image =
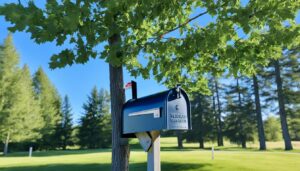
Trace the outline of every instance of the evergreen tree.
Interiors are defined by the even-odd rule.
[[[78,125],[74,125],[72,128],[71,141],[73,145],[80,145],[79,134],[79,130],[80,126]]]
[[[264,122],[265,128],[265,133],[267,142],[268,141],[277,141],[282,140],[281,132],[281,128],[280,121],[279,119],[273,116],[269,116]]]
[[[17,65],[19,62],[19,58],[15,48],[13,45],[12,40],[12,36],[11,34],[5,39],[3,47],[1,47],[0,52],[0,133],[1,139],[4,144],[4,155],[8,154],[7,153],[9,140],[10,140],[10,133],[8,127],[7,129],[9,116],[10,115],[9,108],[9,101],[8,97],[10,97],[11,90],[16,72],[17,72]]]
[[[112,129],[111,124],[110,104],[110,96],[108,92],[104,89],[100,89],[99,96],[100,100],[100,106],[99,108],[101,116],[100,120],[101,134],[100,146],[105,148],[111,146],[112,139],[111,134]]]
[[[281,74],[283,82],[283,90],[285,102],[285,106],[287,117],[289,132],[292,140],[300,140],[300,46],[299,46],[295,48],[286,52],[281,60],[281,62],[282,74]]]
[[[222,146],[224,145],[223,140],[223,128],[221,107],[220,96],[220,91],[219,82],[217,78],[215,76],[213,79],[213,84],[214,82],[213,88],[211,88],[213,91],[213,107],[215,114],[216,119],[217,137],[217,142],[218,146]]]
[[[10,33],[6,39],[5,38],[4,45],[0,47],[0,89],[0,100],[1,98],[0,105],[0,111],[3,112],[2,115],[5,113],[4,110],[7,99],[3,97],[8,97],[8,93],[10,92],[6,91],[10,88],[13,83],[13,79],[18,69],[17,65],[19,64],[19,57],[15,48],[12,41],[12,36]]]
[[[12,41],[12,37],[10,34],[6,39],[0,53],[0,137],[4,144],[4,155],[6,155],[8,151],[8,142],[33,141],[39,138],[39,129],[44,125],[39,114],[39,107],[37,102],[34,97],[31,77],[28,66],[24,66],[23,69],[20,69],[16,66],[18,65],[19,57],[15,48]]]
[[[193,130],[188,132],[187,139],[189,141],[195,141],[199,142],[199,148],[204,148],[204,142],[210,140],[214,140],[216,136],[215,137],[216,132],[214,128],[215,126],[214,114],[210,100],[210,96],[206,96],[198,93],[193,93],[191,102],[192,120],[193,120],[192,124]]]
[[[109,97],[107,92],[103,90],[102,91],[98,92],[96,87],[94,87],[91,93],[88,97],[88,101],[83,105],[84,112],[84,116],[81,117],[79,131],[79,142],[82,148],[94,148],[107,147],[109,143],[110,145],[111,139],[110,132],[110,127],[109,114],[108,116],[109,110]]]
[[[66,95],[63,100],[61,112],[62,115],[61,120],[58,126],[57,131],[57,136],[59,139],[60,143],[59,143],[61,147],[65,150],[67,146],[72,144],[72,139],[71,141],[72,135],[72,130],[73,132],[72,125],[72,111],[71,104],[70,104],[68,96]]]
[[[22,69],[20,75],[18,79],[19,81],[15,84],[20,88],[16,88],[15,90],[20,89],[20,91],[16,93],[20,96],[14,102],[20,109],[20,115],[22,116],[22,120],[19,121],[24,125],[23,128],[24,136],[21,140],[28,140],[35,141],[40,138],[41,138],[40,130],[42,129],[45,124],[42,117],[40,113],[40,109],[38,101],[35,99],[35,95],[33,87],[33,83],[30,72],[29,68],[26,64]]]
[[[300,91],[299,86],[300,82],[300,78],[299,73],[300,73],[299,64],[299,49],[297,45],[296,48],[292,48],[292,50],[285,50],[283,54],[280,59],[274,60],[270,63],[269,67],[264,68],[263,77],[264,75],[266,85],[265,88],[264,93],[266,104],[268,110],[279,114],[281,123],[282,134],[285,144],[285,149],[290,151],[293,147],[291,141],[291,134],[296,135],[299,129],[298,123],[300,123],[299,119],[300,117],[297,111],[299,111],[300,98],[299,97]],[[292,128],[294,130],[288,130]],[[279,105],[274,105],[276,103]]]
[[[45,123],[45,125],[41,131],[42,137],[41,141],[39,142],[41,148],[50,149],[48,148],[53,148],[53,145],[55,145],[59,144],[58,140],[53,137],[55,137],[56,129],[58,124],[61,119],[61,103],[59,95],[57,91],[50,81],[47,76],[44,72],[42,68],[39,68],[35,74],[34,77],[34,83],[33,81],[34,88],[36,95],[36,97],[39,102],[40,108],[40,112],[42,116]],[[55,141],[52,140],[57,140]]]
[[[225,125],[226,135],[230,141],[239,144],[241,144],[243,148],[246,148],[246,141],[254,141],[255,119],[255,114],[254,103],[251,97],[251,92],[249,91],[249,87],[241,85],[241,78],[236,78],[236,85],[229,85],[229,90],[226,92],[227,96],[227,115],[224,120]]]

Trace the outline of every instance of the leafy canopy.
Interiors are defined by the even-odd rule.
[[[206,74],[210,73],[217,76],[227,70],[232,74],[242,73],[247,74],[253,73],[257,64],[267,65],[269,58],[278,58],[281,53],[282,46],[291,46],[299,40],[299,27],[295,22],[295,16],[300,5],[300,0],[287,1],[283,0],[258,0],[254,1],[224,0],[217,1],[211,0],[196,1],[192,0],[154,0],[150,1],[142,0],[112,0],[108,1],[88,0],[84,1],[76,0],[47,0],[45,6],[41,8],[36,6],[33,1],[29,1],[27,5],[13,3],[0,6],[0,15],[4,15],[7,21],[12,23],[9,31],[25,31],[31,33],[31,38],[38,43],[55,42],[58,46],[69,43],[73,48],[67,48],[52,56],[50,63],[50,68],[59,68],[76,63],[85,63],[91,58],[100,58],[115,66],[125,66],[134,77],[140,75],[148,79],[151,74],[160,82],[168,86],[172,86],[177,83],[181,83],[189,90],[200,90],[204,91],[207,83]],[[211,16],[214,20],[203,26],[201,16]],[[120,42],[108,45],[110,38],[120,36]],[[144,60],[140,60],[139,56],[143,56]]]

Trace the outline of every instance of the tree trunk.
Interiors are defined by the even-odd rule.
[[[215,78],[215,88],[217,101],[218,111],[218,131],[217,129],[218,133],[218,146],[222,146],[224,145],[223,142],[222,125],[221,117],[221,106],[219,97],[219,93],[218,89],[219,89],[217,80]]]
[[[199,147],[200,149],[204,149],[204,141],[202,137],[200,137],[199,142]]]
[[[259,88],[259,87],[256,75],[253,75],[253,83],[255,99],[256,110],[257,124],[259,140],[260,146],[260,150],[266,150],[266,146],[265,139],[264,129],[262,117],[260,101]]]
[[[122,108],[125,101],[125,93],[123,87],[123,70],[122,66],[114,66],[111,64],[109,64],[110,84],[111,106],[112,128],[112,171],[129,171],[129,160],[130,152],[128,140],[129,139],[121,138],[122,112]],[[120,43],[121,39],[120,34],[114,33],[108,40],[110,46],[112,47],[119,43]],[[122,58],[122,53],[118,50],[115,55],[120,58]],[[116,27],[113,29],[117,29],[118,26],[113,22],[112,27]]]
[[[247,148],[246,145],[246,140],[244,139],[242,139],[242,148]]]
[[[199,120],[200,120],[199,122],[200,126],[199,141],[199,145],[201,146],[198,146],[202,149],[204,149],[204,145],[203,130],[203,119],[202,106],[201,102],[202,100],[200,96],[199,101],[199,110],[200,108],[199,113],[200,111],[199,116]]]
[[[4,146],[4,151],[3,155],[6,156],[8,153],[8,147],[10,135],[8,132],[7,135]]]
[[[183,148],[183,141],[182,132],[180,131],[178,131],[176,132],[177,136],[178,148],[181,149]]]
[[[67,144],[64,140],[63,145],[63,150],[67,150],[66,149]]]
[[[212,106],[215,119],[215,125],[216,123],[215,127],[216,125],[217,135],[217,142],[219,147],[219,137],[220,139],[219,135],[219,131],[218,116],[216,106],[215,94],[213,92],[212,101],[212,105],[214,106]]]
[[[293,149],[289,133],[288,128],[286,116],[285,105],[284,98],[284,94],[282,88],[282,83],[280,70],[279,61],[275,59],[274,64],[276,78],[277,90],[279,109],[280,119],[281,123],[282,133],[285,144],[285,150],[291,150]]]
[[[110,74],[110,86],[111,102],[112,124],[112,171],[126,171],[130,168],[128,168],[129,164],[129,158],[130,152],[129,148],[128,141],[127,139],[121,138],[121,125],[122,125],[121,121],[122,107],[125,101],[125,96],[123,88],[123,72],[122,67],[115,67],[111,65],[109,66]]]
[[[240,134],[239,133],[240,137],[240,141],[242,145],[243,148],[246,148],[246,141],[245,137],[246,137],[243,132],[244,132],[243,130],[243,126],[241,122],[242,113],[240,112],[244,112],[242,110],[242,102],[240,89],[239,82],[239,78],[237,78],[237,82],[236,83],[238,95],[239,109],[240,110],[238,114],[239,114],[238,119],[238,123]]]

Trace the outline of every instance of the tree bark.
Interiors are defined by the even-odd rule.
[[[129,168],[129,158],[130,152],[129,148],[128,141],[127,139],[121,138],[121,128],[122,122],[121,124],[122,107],[125,101],[125,96],[123,88],[123,74],[122,67],[115,67],[111,65],[109,66],[110,74],[110,86],[111,102],[112,124],[112,171],[127,171]]]
[[[217,134],[218,138],[218,146],[222,146],[224,145],[223,142],[222,125],[221,114],[221,106],[220,102],[219,93],[218,88],[219,90],[218,82],[215,78],[215,88],[217,101],[218,111],[218,135]]]
[[[125,101],[125,93],[123,87],[123,70],[122,66],[114,66],[111,64],[109,64],[110,84],[111,105],[112,127],[112,171],[129,171],[129,160],[130,152],[128,140],[129,139],[121,138],[122,112],[122,108]],[[120,43],[121,39],[120,34],[114,33],[108,40],[109,44],[111,47],[119,43]],[[118,50],[115,55],[122,61],[122,53]],[[116,23],[113,23],[112,27],[117,27]]]
[[[259,140],[260,146],[260,150],[266,150],[266,146],[265,139],[264,129],[262,117],[260,101],[259,88],[259,87],[256,75],[253,75],[253,83],[255,99],[256,110],[257,124]]]
[[[181,149],[183,148],[183,141],[182,132],[178,131],[176,132],[177,136],[178,148]]]
[[[7,135],[4,146],[4,151],[3,155],[6,156],[8,153],[8,145],[9,143],[10,133],[7,133]]]
[[[284,98],[284,94],[282,88],[282,82],[280,70],[279,61],[277,60],[275,60],[274,63],[275,72],[277,88],[277,92],[279,109],[280,119],[281,123],[282,133],[285,144],[285,150],[291,150],[293,149],[289,133],[288,128],[288,126],[286,116],[285,105]]]

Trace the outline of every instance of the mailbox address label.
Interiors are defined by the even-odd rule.
[[[188,129],[188,111],[186,102],[184,98],[180,98],[168,102],[167,106],[168,108],[167,117],[168,129],[175,129],[173,130],[180,129],[178,130],[184,129]]]

